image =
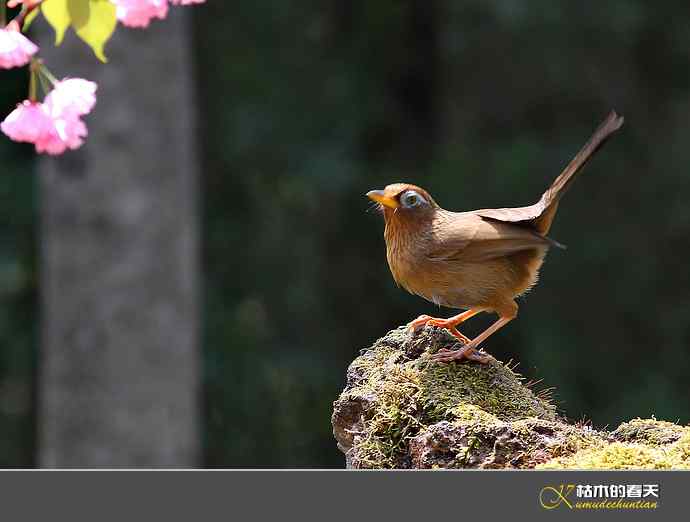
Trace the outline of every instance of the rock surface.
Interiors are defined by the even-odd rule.
[[[493,359],[486,365],[465,362],[448,364],[429,362],[428,355],[453,344],[454,338],[438,328],[427,328],[413,335],[402,327],[388,333],[354,360],[348,369],[346,387],[334,404],[332,419],[333,431],[339,448],[345,455],[347,468],[471,468],[494,469],[690,469],[690,428],[654,419],[636,419],[623,424],[611,432],[595,430],[585,424],[571,424],[559,415],[545,392],[535,393],[511,367]]]

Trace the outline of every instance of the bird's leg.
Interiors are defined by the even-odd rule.
[[[457,339],[464,345],[465,345],[472,341],[466,336],[463,334],[453,326],[454,327],[449,327],[445,329],[451,334],[451,335]]]
[[[408,328],[413,332],[428,324],[434,326],[446,329],[455,337],[464,344],[470,343],[470,339],[457,330],[456,326],[481,312],[483,310],[471,309],[447,319],[440,318],[436,318],[426,315],[422,315],[408,324]]]
[[[489,356],[480,353],[476,350],[482,342],[513,319],[515,315],[511,316],[502,316],[483,332],[459,349],[455,350],[442,349],[431,356],[431,360],[438,362],[449,362],[455,360],[467,359],[486,364],[489,360]]]
[[[426,315],[422,315],[407,325],[408,327],[413,332],[427,324],[445,329],[463,344],[467,344],[472,341],[459,331],[456,326],[477,314],[481,312],[481,310],[471,309],[447,319],[440,318],[436,318]]]

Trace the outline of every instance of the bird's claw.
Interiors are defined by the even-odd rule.
[[[471,345],[472,341],[456,329],[456,322],[445,319],[435,318],[424,314],[407,324],[408,331],[414,333],[419,329],[427,325],[435,326],[446,330],[463,345],[457,350],[450,350],[445,347],[429,357],[432,362],[444,362],[459,361],[465,359],[483,364],[487,364],[491,358],[488,354],[479,351]]]
[[[434,319],[430,316],[424,314],[419,316],[419,317],[407,324],[407,329],[411,332],[415,332],[427,324]]]
[[[428,315],[424,314],[414,320],[410,322],[407,326],[410,331],[415,332],[420,328],[428,325],[450,330],[455,329],[455,323],[451,322],[446,319],[432,317]]]
[[[445,319],[436,318],[426,315],[420,315],[418,318],[407,324],[408,332],[415,333],[421,328],[427,325],[438,327],[446,330],[459,341],[464,344],[471,342],[471,340],[462,333],[458,331],[454,323]]]
[[[483,364],[487,364],[490,360],[490,356],[472,347],[464,346],[456,350],[451,350],[444,348],[429,357],[432,362],[443,362],[445,363],[453,361],[459,361],[465,359]]]
[[[432,317],[429,315],[423,314],[425,315],[421,315],[414,320],[407,323],[407,327],[410,332],[415,332],[421,328],[428,325],[431,326],[436,326],[439,328],[443,328],[447,330],[454,331],[455,329],[455,323],[452,322],[446,319],[440,319],[437,317]]]

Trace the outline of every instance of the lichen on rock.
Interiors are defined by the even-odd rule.
[[[413,335],[402,327],[388,333],[354,360],[348,369],[346,387],[334,404],[332,420],[334,436],[349,468],[579,468],[623,469],[632,468],[683,468],[690,462],[690,428],[651,419],[637,419],[624,424],[613,432],[597,431],[586,425],[569,423],[558,414],[555,407],[544,394],[535,393],[511,367],[492,358],[487,365],[464,362],[447,364],[431,362],[427,356],[456,342],[446,331],[436,328],[427,328]]]

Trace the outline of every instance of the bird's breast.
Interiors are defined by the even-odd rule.
[[[428,254],[430,248],[429,241],[423,234],[414,236],[401,233],[392,234],[388,230],[386,235],[387,259],[393,277],[397,284],[409,292],[418,295],[435,304],[452,307],[460,306],[463,278],[457,265],[453,269],[440,262],[430,260]]]

